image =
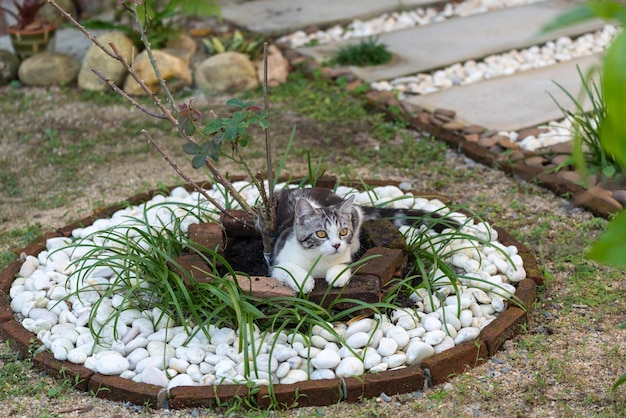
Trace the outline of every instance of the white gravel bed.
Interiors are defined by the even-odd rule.
[[[442,9],[433,7],[419,8],[407,11],[387,13],[365,21],[357,19],[344,26],[336,25],[326,30],[321,30],[307,34],[301,30],[284,36],[278,39],[277,43],[284,43],[293,48],[305,46],[311,43],[323,44],[356,38],[375,36],[387,32],[391,32],[440,22],[450,18],[460,17],[539,2],[544,0],[468,0],[464,1],[447,3]]]
[[[23,318],[22,325],[37,336],[58,360],[81,364],[94,371],[170,388],[183,385],[210,385],[252,382],[259,385],[353,376],[419,364],[425,358],[464,342],[476,339],[482,329],[507,307],[509,302],[503,297],[515,294],[514,284],[526,277],[522,260],[514,246],[505,247],[497,241],[497,232],[485,222],[476,223],[460,213],[448,213],[450,217],[465,223],[461,231],[491,242],[486,246],[461,238],[445,241],[446,263],[463,277],[456,293],[448,278],[439,270],[433,272],[437,289],[442,299],[430,299],[424,290],[418,290],[409,296],[415,304],[413,308],[396,309],[388,316],[376,316],[351,323],[328,324],[342,339],[318,325],[310,336],[283,330],[280,334],[256,332],[254,345],[239,347],[238,330],[210,325],[207,334],[199,332],[189,340],[189,330],[155,308],[151,310],[124,309],[124,295],[117,294],[110,298],[102,296],[103,290],[114,282],[117,273],[112,268],[97,268],[81,276],[76,274],[77,262],[92,263],[93,259],[81,259],[87,251],[106,243],[108,227],[138,225],[142,216],[147,215],[150,224],[160,228],[171,224],[173,216],[184,217],[183,230],[203,215],[176,209],[180,205],[198,205],[205,210],[213,207],[198,194],[175,188],[168,197],[158,196],[143,204],[118,211],[111,218],[98,220],[93,225],[73,230],[73,238],[48,238],[46,249],[36,256],[27,256],[10,290],[12,311]],[[392,185],[373,189],[378,203],[389,202],[399,208],[419,208],[429,211],[440,210],[443,202],[415,197]],[[358,204],[371,204],[373,194],[342,187],[336,191],[341,195],[356,193]],[[237,187],[251,204],[257,200],[259,194],[246,183],[238,183]],[[242,352],[251,349],[257,369],[247,373]],[[404,226],[401,230],[409,242],[418,231]],[[121,311],[118,323],[106,320],[114,310]],[[89,318],[102,337],[96,340],[89,327]],[[223,197],[223,191],[212,189],[210,193],[217,198]],[[428,231],[436,245],[438,234]],[[82,286],[83,291],[78,298],[74,291]],[[163,209],[166,201],[174,210]]]
[[[620,30],[615,25],[605,25],[601,30],[583,35],[574,39],[567,37],[562,37],[539,46],[535,45],[528,48],[519,50],[515,49],[504,53],[491,55],[479,61],[469,60],[463,63],[457,63],[430,73],[420,73],[391,80],[371,83],[375,90],[398,91],[401,99],[412,95],[424,95],[456,86],[461,86],[499,77],[512,75],[516,73],[544,67],[597,53],[603,52]]]

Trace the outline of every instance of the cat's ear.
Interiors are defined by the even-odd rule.
[[[355,195],[353,194],[344,201],[341,205],[339,210],[343,213],[350,213],[352,212],[355,198]]]
[[[315,209],[307,199],[303,198],[299,198],[296,203],[295,208],[295,217],[298,219],[309,216],[313,215],[315,213]]]

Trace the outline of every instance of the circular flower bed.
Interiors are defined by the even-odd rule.
[[[503,231],[485,222],[478,222],[433,197],[425,198],[390,184],[361,191],[349,186],[335,187],[339,195],[356,194],[356,203],[419,209],[445,215],[461,224],[460,230],[436,232],[428,228],[400,227],[400,233],[387,225],[363,225],[365,251],[355,263],[355,275],[345,288],[329,288],[320,280],[311,295],[294,295],[291,289],[270,278],[237,274],[224,257],[226,248],[235,246],[226,223],[216,223],[220,216],[199,194],[180,187],[170,190],[169,194],[133,199],[131,206],[111,208],[96,218],[63,228],[57,236],[46,237],[44,246],[25,248],[22,257],[2,271],[2,289],[10,294],[9,308],[0,316],[2,337],[23,343],[22,352],[29,350],[35,337],[43,344],[33,359],[50,373],[78,376],[79,386],[111,399],[176,407],[211,405],[241,396],[255,406],[323,405],[385,394],[405,393],[448,380],[449,376],[481,363],[526,322],[526,310],[534,302],[536,282],[543,281],[529,251]],[[246,183],[236,183],[251,205],[259,195]],[[196,233],[201,220],[213,226],[214,237]],[[228,196],[215,186],[209,192],[226,203]]]

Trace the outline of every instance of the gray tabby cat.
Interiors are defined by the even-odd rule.
[[[353,203],[354,196],[344,199],[325,188],[307,188],[305,189],[284,189],[277,193],[277,237],[275,241],[271,271],[271,276],[293,288],[306,294],[311,292],[315,284],[314,278],[323,276],[329,285],[339,287],[346,285],[351,277],[350,265],[353,256],[360,248],[360,230],[363,221],[382,218],[396,218],[399,224],[407,223],[406,217],[440,217],[420,210],[405,210],[359,206]],[[457,228],[458,224],[449,220],[448,225]]]

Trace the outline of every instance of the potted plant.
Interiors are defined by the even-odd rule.
[[[14,11],[5,6],[0,5],[0,9],[15,19],[14,23],[8,26],[7,30],[10,36],[15,53],[22,59],[26,58],[38,52],[45,51],[50,40],[53,36],[56,28],[55,24],[48,22],[37,17],[38,11],[46,4],[46,0],[23,0],[20,4],[17,0],[13,0],[16,10]]]

